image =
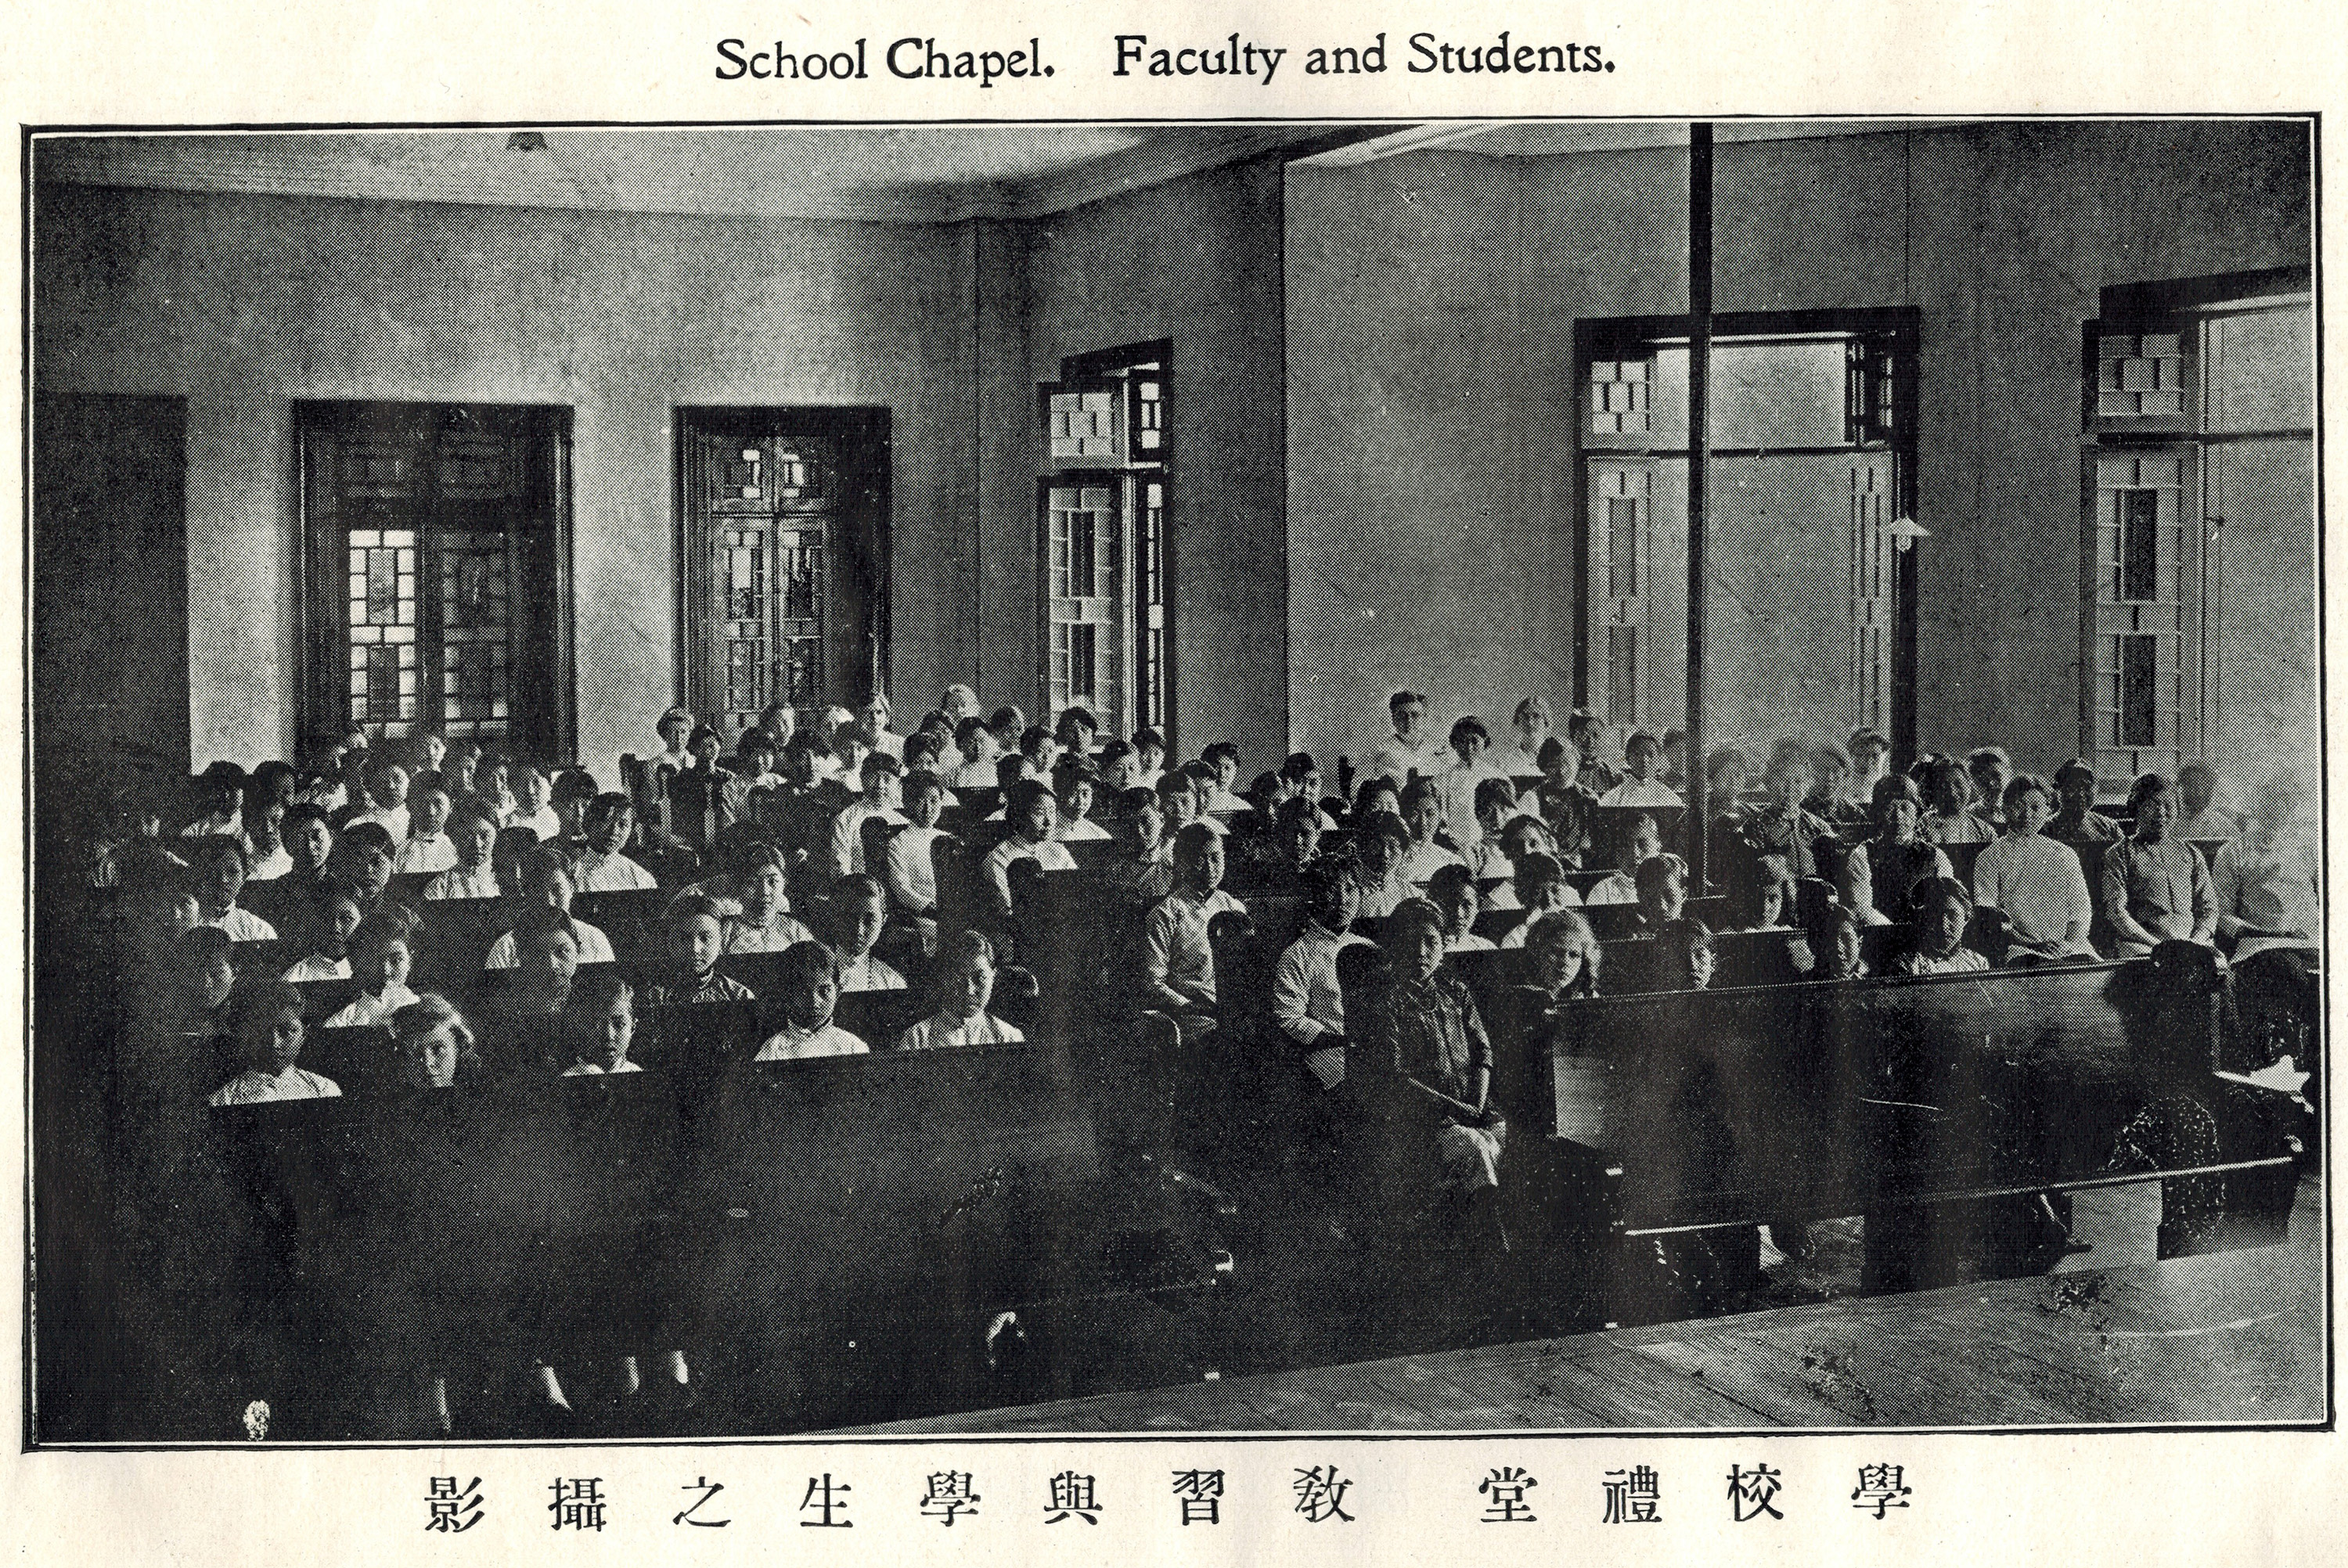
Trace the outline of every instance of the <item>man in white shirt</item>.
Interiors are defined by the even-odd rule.
[[[1426,695],[1405,690],[1393,693],[1388,705],[1395,732],[1373,750],[1365,776],[1386,776],[1399,787],[1406,785],[1414,776],[1432,776],[1445,766],[1431,735],[1426,729]]]
[[[1202,824],[1191,824],[1177,835],[1174,846],[1176,889],[1152,907],[1143,922],[1143,1005],[1170,1013],[1188,1040],[1215,1028],[1216,988],[1209,926],[1217,914],[1245,912],[1245,904],[1219,888],[1226,866],[1222,838]]]

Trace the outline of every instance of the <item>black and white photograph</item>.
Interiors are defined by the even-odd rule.
[[[2316,118],[2236,117],[1457,119],[33,128],[24,142],[29,993],[24,1445],[34,1450],[571,1444],[1123,1434],[1746,1433],[2328,1428],[2331,1405]]]

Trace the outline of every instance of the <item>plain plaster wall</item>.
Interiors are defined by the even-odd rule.
[[[607,771],[619,752],[655,748],[650,723],[675,697],[672,409],[691,405],[887,405],[894,418],[894,677],[926,703],[947,681],[973,678],[977,609],[967,563],[974,519],[970,233],[963,228],[722,219],[42,186],[36,207],[35,375],[45,390],[170,394],[187,397],[193,762],[283,756],[294,740],[294,399],[331,398],[552,404],[574,408],[574,567],[580,757]]]
[[[1282,368],[1283,318],[1282,162],[1265,158],[1185,177],[1035,221],[1031,230],[1032,380],[1056,379],[1061,356],[1166,337],[1173,341],[1175,744],[1185,756],[1219,739],[1238,742],[1247,774],[1278,764],[1289,730],[1282,630],[1290,627]],[[1035,581],[1026,578],[1027,669],[1035,671]],[[1031,487],[1018,519],[1032,560],[1035,524]],[[1313,636],[1312,621],[1294,621],[1297,637]]]
[[[1289,171],[1291,706],[1295,743],[1336,752],[1375,739],[1395,685],[1433,690],[1439,721],[1472,710],[1500,720],[1527,691],[1570,700],[1575,393],[1571,355],[1574,320],[1685,310],[1685,152],[1655,149],[1505,160],[1431,150],[1343,169],[1300,167]],[[1933,533],[1921,559],[1919,705],[1922,743],[1945,749],[2003,741],[2044,766],[2077,750],[2078,336],[2104,286],[2310,262],[2310,151],[2304,126],[2255,121],[1984,127],[1720,146],[1715,169],[1715,310],[1725,312],[1903,305],[1921,309],[1918,519]]]

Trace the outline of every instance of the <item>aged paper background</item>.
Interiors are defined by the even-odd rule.
[[[656,1551],[675,1561],[1023,1559],[1448,1563],[1523,1552],[1612,1561],[1710,1558],[2247,1563],[2330,1560],[2348,1468],[2331,1434],[1642,1438],[858,1443],[801,1440],[636,1449],[46,1453],[7,1460],[0,1532],[26,1563],[613,1563]],[[2333,111],[2343,104],[2343,32],[2333,6],[2306,3],[2053,7],[2006,3],[1560,7],[1536,5],[486,5],[399,0],[373,5],[10,5],[0,46],[11,120],[29,126],[854,119],[1328,118],[1872,114],[1962,115]],[[1519,36],[1599,43],[1619,68],[1600,76],[1309,78],[1284,69],[1276,87],[1110,77],[1114,33],[1215,42],[1232,31],[1296,48],[1435,28],[1450,39],[1488,38],[1505,26]],[[915,32],[994,47],[1042,36],[1057,76],[982,92],[957,83],[778,84],[713,80],[716,38],[887,39]],[[1504,1463],[1542,1477],[1543,1523],[1498,1543],[1478,1533],[1474,1481]],[[1663,1473],[1668,1522],[1654,1530],[1595,1530],[1601,1471],[1643,1462]],[[1719,1502],[1727,1467],[1758,1460],[1784,1471],[1786,1522],[1732,1526]],[[1309,1526],[1290,1512],[1292,1467],[1334,1462],[1355,1480],[1353,1522]],[[1069,1467],[1097,1474],[1107,1510],[1099,1527],[1033,1528],[1048,1475]],[[915,1514],[923,1473],[951,1461],[999,1503],[950,1532]],[[550,1532],[546,1489],[556,1476],[601,1476],[613,1514],[600,1536]],[[458,1537],[423,1532],[427,1476],[481,1477],[484,1526]],[[1166,1472],[1197,1465],[1231,1472],[1221,1527],[1178,1530]],[[858,1532],[799,1535],[795,1511],[808,1478],[828,1471],[856,1487]],[[1904,1463],[1915,1506],[1879,1523],[1842,1501],[1859,1463]],[[733,1524],[697,1532],[669,1522],[700,1475],[725,1482]],[[22,249],[0,293],[12,342],[22,343]],[[22,378],[6,391],[10,456],[20,458]],[[10,462],[6,517],[21,518],[21,460]],[[2322,206],[2336,210],[2340,182],[2319,154]],[[13,821],[25,774],[13,764],[0,777]],[[11,900],[0,920],[21,951],[24,911]],[[2320,229],[2325,264],[2341,258],[2336,222]],[[5,1006],[24,1018],[21,976],[10,971]],[[21,636],[5,653],[7,681],[22,683]],[[11,1359],[6,1388],[20,1409],[21,1368]]]

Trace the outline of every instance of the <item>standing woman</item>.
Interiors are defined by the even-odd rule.
[[[2164,775],[2149,772],[2137,778],[2129,796],[2136,826],[2133,836],[2113,844],[2105,854],[2102,874],[2105,907],[2123,958],[2144,958],[2162,941],[2183,939],[2210,946],[2218,922],[2215,889],[2209,870],[2193,845],[2170,833],[2181,806],[2175,784]]]

